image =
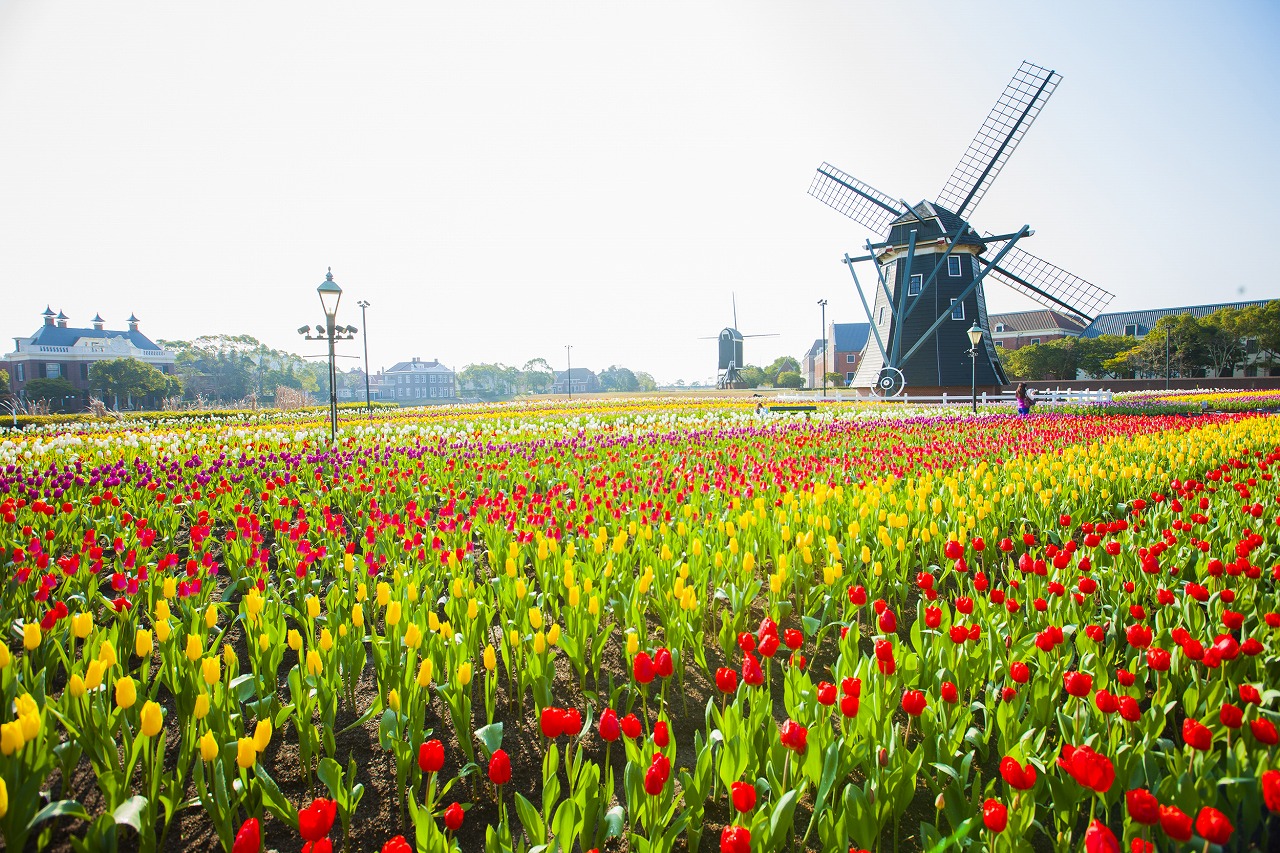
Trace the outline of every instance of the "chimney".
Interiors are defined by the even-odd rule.
[[[93,328],[100,331],[104,330],[105,322],[101,316],[95,313],[93,320]]]
[[[43,316],[44,326],[48,326],[51,327],[55,325],[55,315],[47,305],[45,312],[41,315]]]
[[[57,326],[60,328],[67,328],[69,318],[60,310],[57,316]]]
[[[420,361],[419,357],[412,357],[412,361],[413,363],[417,363]]]
[[[137,317],[131,313],[130,317],[128,318],[129,328],[131,332],[138,332],[139,321]]]

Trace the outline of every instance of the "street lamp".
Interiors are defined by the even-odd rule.
[[[357,304],[361,308],[362,316],[363,339],[366,395],[366,407],[369,411],[371,417],[370,383],[369,366],[367,344],[367,321],[365,313],[370,304],[367,300],[360,300]]]
[[[570,400],[572,396],[571,373],[571,353],[572,345],[566,345],[567,368],[566,375],[566,391]]]
[[[827,299],[821,299],[816,303],[821,307],[822,317],[822,347],[823,363],[822,367],[823,385],[823,396],[825,399],[827,388],[827,370],[828,366],[827,357],[827,328],[825,322],[825,308],[828,303]]]
[[[971,385],[972,409],[975,416],[977,412],[976,399],[976,359],[978,352],[978,346],[982,342],[985,331],[978,324],[976,319],[971,328],[967,330],[967,334],[971,342],[971,347],[968,352],[972,362]]]
[[[354,326],[336,327],[336,315],[342,292],[340,286],[334,281],[330,267],[325,280],[316,288],[325,314],[325,324],[316,326],[314,335],[310,334],[311,328],[305,325],[298,330],[306,340],[326,340],[328,344],[328,353],[330,404],[331,444],[336,441],[337,404],[336,393],[336,367],[335,344],[337,340],[352,340],[358,331]]]

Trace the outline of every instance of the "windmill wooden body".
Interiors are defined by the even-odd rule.
[[[819,168],[808,192],[883,238],[878,242],[865,242],[866,255],[843,256],[873,328],[852,385],[893,396],[907,386],[968,386],[972,374],[980,385],[1008,384],[990,335],[984,287],[994,280],[1055,310],[1064,310],[1087,322],[1113,298],[1110,293],[1023,250],[1017,243],[1033,233],[1028,225],[1002,236],[979,233],[967,220],[1062,78],[1057,73],[1024,61],[1001,96],[936,200],[912,205],[892,197],[826,163]],[[854,265],[870,263],[873,293],[870,303]],[[972,353],[968,332],[974,322],[986,332]]]
[[[733,326],[724,328],[714,338],[717,342],[718,363],[717,368],[717,389],[732,389],[745,388],[746,384],[741,379],[739,372],[745,365],[744,358],[744,337],[777,337],[776,333],[743,335],[737,328],[736,296],[731,296],[733,311]],[[705,336],[703,340],[714,339]]]

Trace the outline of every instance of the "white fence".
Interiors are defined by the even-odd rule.
[[[887,398],[868,393],[862,394],[855,390],[836,390],[823,395],[819,393],[780,395],[775,398],[778,402],[877,402],[958,405],[972,406],[973,398],[970,394],[915,395],[906,390],[899,396]],[[1112,402],[1114,392],[1102,389],[1090,390],[1037,388],[1033,391],[1037,404],[1074,403],[1082,404]],[[991,394],[984,392],[977,396],[977,404],[981,406],[1002,405],[1013,405],[1015,398],[1013,394]]]

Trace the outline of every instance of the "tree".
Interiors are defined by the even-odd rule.
[[[520,387],[523,393],[540,394],[550,393],[555,381],[555,371],[544,358],[535,358],[526,362],[520,377]]]
[[[639,390],[645,392],[657,391],[658,384],[652,375],[646,372],[636,372],[635,377],[639,385]]]
[[[62,377],[55,378],[34,378],[25,384],[25,395],[28,400],[47,400],[60,402],[64,397],[79,396],[78,392],[70,381]]]
[[[837,372],[830,372],[826,374],[826,381],[828,385],[836,387],[845,387],[847,383],[845,375]]]
[[[746,388],[756,388],[765,383],[766,379],[765,372],[762,368],[752,365],[748,365],[737,371],[739,380]]]
[[[156,368],[137,359],[131,358],[117,358],[96,362],[91,366],[89,376],[91,387],[102,392],[105,399],[112,397],[117,407],[121,397],[138,401],[147,396],[165,390],[167,377]]]
[[[639,390],[639,384],[635,375],[631,370],[613,364],[599,375],[601,386],[605,391],[631,392]]]
[[[786,372],[793,372],[799,374],[801,370],[801,365],[796,359],[789,356],[783,356],[774,360],[768,367],[764,369],[765,381],[773,385],[778,385],[780,374]]]
[[[1076,368],[1091,378],[1112,378],[1115,374],[1104,365],[1119,354],[1131,348],[1133,342],[1131,338],[1115,335],[1103,335],[1096,338],[1075,338]]]
[[[7,392],[9,387],[9,375],[7,371],[8,370],[0,369],[0,387],[5,392]]]
[[[1054,340],[1044,344],[1036,344],[1020,347],[1003,354],[1001,360],[1011,378],[1027,381],[1066,380],[1076,378],[1077,363],[1074,338]]]
[[[509,396],[516,393],[522,375],[518,369],[497,363],[492,364],[482,363],[467,365],[458,376],[461,386],[475,393],[483,399],[496,399]]]
[[[775,384],[780,388],[796,389],[803,388],[805,384],[804,379],[798,371],[784,371],[779,374]]]

